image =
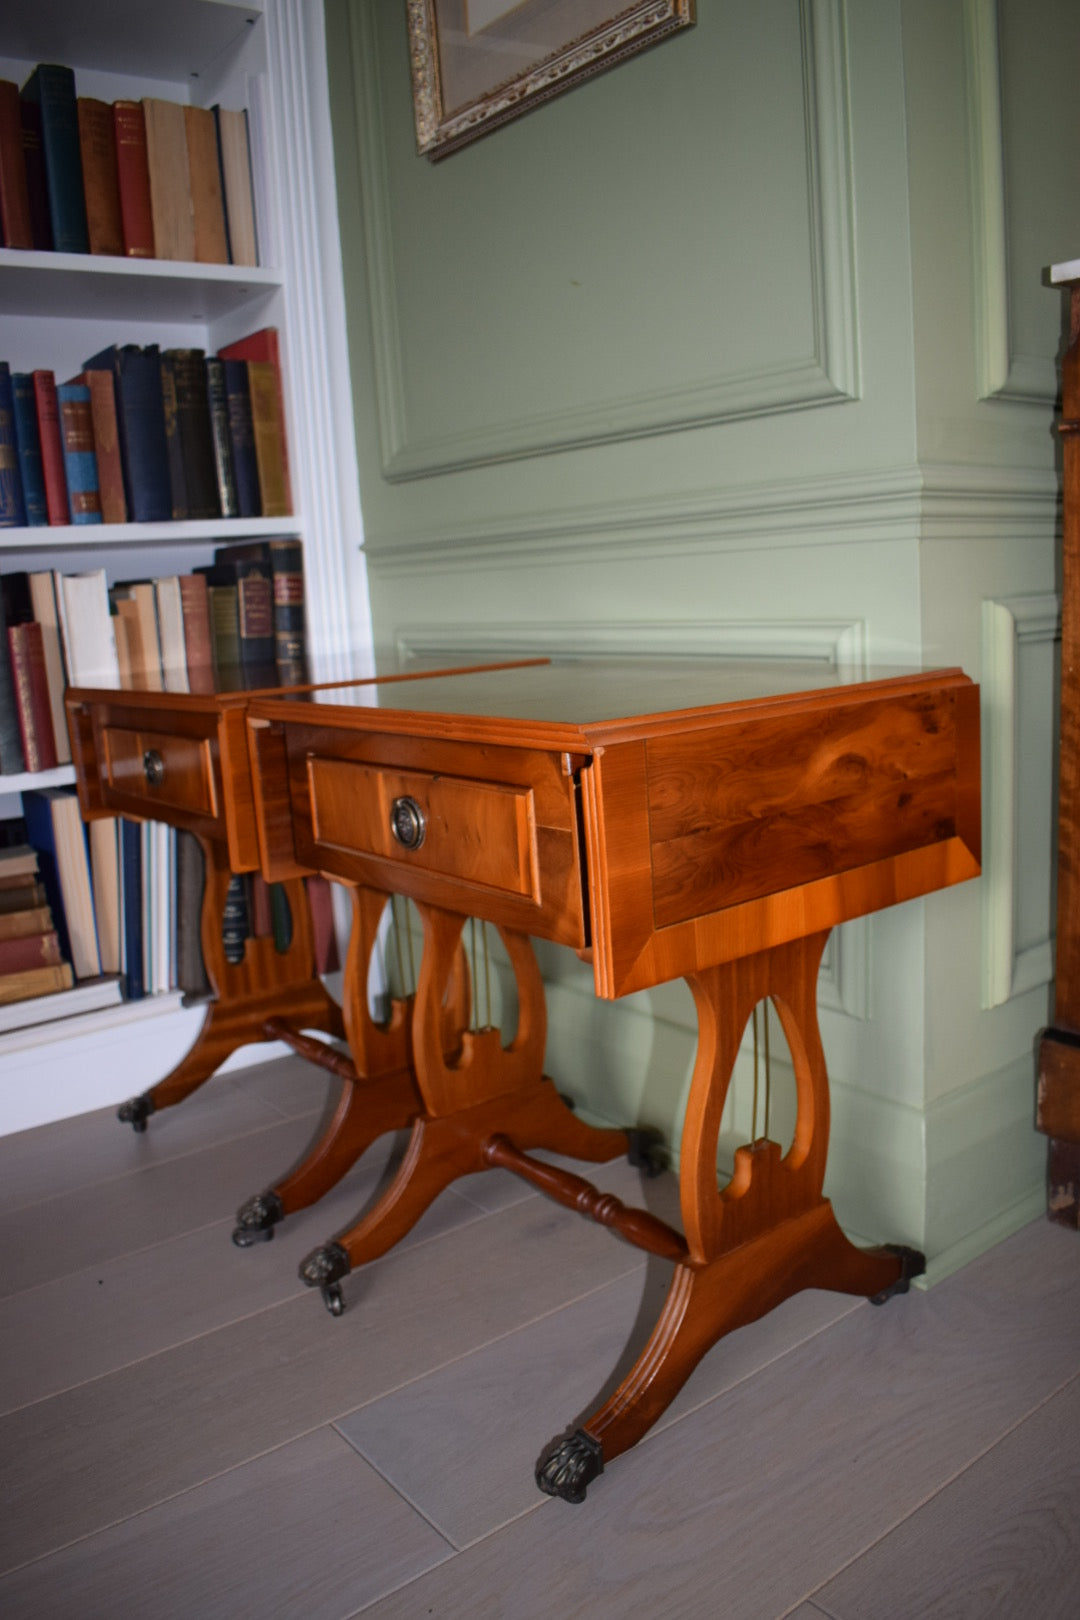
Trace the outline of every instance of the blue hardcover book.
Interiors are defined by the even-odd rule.
[[[156,522],[172,519],[172,501],[162,391],[160,356],[157,346],[140,349],[136,344],[107,349],[83,363],[83,371],[107,370],[113,373],[123,476],[129,519],[133,521]]]
[[[94,440],[89,387],[83,383],[67,382],[56,387],[68,498],[72,523],[76,525],[101,524],[102,516],[97,461]]]
[[[12,385],[15,433],[27,523],[31,526],[47,525],[48,521],[40,437],[38,426],[33,380],[29,374],[15,372],[11,377]]]
[[[26,514],[15,430],[13,389],[9,363],[0,361],[0,527],[21,527],[26,525]]]
[[[122,905],[121,922],[121,950],[124,993],[127,1000],[141,999],[146,993],[143,969],[141,825],[121,817],[119,824]]]
[[[85,204],[74,73],[72,67],[56,64],[39,64],[21,90],[21,100],[40,110],[41,134],[54,251],[89,253],[89,238]]]
[[[221,362],[224,373],[228,425],[233,463],[238,515],[242,517],[257,517],[262,515],[247,362],[243,360],[226,359]]]

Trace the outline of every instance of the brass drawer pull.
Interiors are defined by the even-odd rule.
[[[160,753],[154,749],[147,749],[143,755],[143,769],[146,781],[152,787],[160,786],[165,776],[165,763]]]
[[[402,796],[394,800],[391,809],[390,820],[391,832],[396,841],[408,850],[416,850],[422,845],[426,832],[426,818],[418,802],[410,796]]]

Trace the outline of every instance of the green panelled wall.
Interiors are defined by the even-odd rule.
[[[835,1090],[829,1189],[849,1231],[924,1245],[938,1276],[1041,1207],[1043,1146],[1033,1129],[1032,1035],[1046,1017],[1050,958],[1050,844],[1057,475],[1052,419],[1062,300],[1042,285],[1042,266],[1080,253],[1080,227],[1070,153],[1070,70],[1080,46],[1080,6],[1056,0],[698,0],[696,25],[435,165],[415,154],[404,6],[383,0],[326,0],[335,153],[368,574],[377,644],[426,651],[476,646],[782,654],[849,663],[959,663],[983,682],[988,871],[981,881],[838,930],[820,984],[823,1032]],[[695,1041],[691,999],[681,984],[605,1006],[592,997],[590,971],[558,948],[541,948],[550,994],[549,1071],[597,1117],[655,1123],[674,1144]],[[746,1124],[749,1052],[729,1105],[733,1131]]]

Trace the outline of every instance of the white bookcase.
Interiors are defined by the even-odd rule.
[[[309,644],[324,652],[367,648],[371,641],[347,354],[321,0],[5,0],[0,7],[0,77],[22,84],[39,61],[60,62],[75,68],[77,93],[112,100],[145,96],[249,108],[260,258],[258,269],[0,249],[0,355],[16,372],[50,367],[60,382],[76,372],[86,357],[114,342],[199,347],[209,352],[264,325],[279,328],[295,516],[289,519],[228,520],[0,530],[0,570],[106,568],[109,580],[177,572],[210,560],[214,547],[227,540],[295,532],[304,541]],[[181,1056],[193,1038],[202,1013],[183,1010],[174,995],[0,1035],[0,1135],[110,1103],[146,1089]],[[0,816],[18,815],[24,788],[73,780],[70,766],[38,777],[0,777]],[[239,1061],[271,1055],[265,1046],[238,1053]]]

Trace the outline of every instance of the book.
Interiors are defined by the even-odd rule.
[[[284,387],[279,335],[276,327],[263,327],[219,349],[219,356],[224,360],[236,359],[251,360],[268,363],[273,367],[278,399],[279,430],[281,439],[280,452],[285,490],[285,512],[290,515],[293,510],[286,426],[287,418],[284,400]],[[277,515],[263,511],[263,515]]]
[[[25,791],[22,797],[28,840],[38,853],[42,879],[65,959],[69,961],[77,978],[98,976],[101,968],[92,896],[87,840],[74,789],[48,788]]]
[[[201,846],[195,836],[187,830],[179,829],[177,841],[176,913],[177,957],[176,980],[187,1004],[205,999],[211,992],[202,949],[201,925],[205,875],[205,862]]]
[[[104,568],[75,574],[56,575],[58,613],[64,657],[70,685],[77,686],[116,688],[121,684],[115,637],[112,625]]]
[[[153,583],[154,588],[163,684],[163,690],[185,692],[191,690],[188,678],[182,591],[179,577],[174,575],[156,578]]]
[[[210,415],[204,352],[200,349],[169,349],[161,354],[162,381],[173,516],[177,518],[207,518],[221,516]]]
[[[45,908],[51,917],[45,885],[38,879],[29,877],[0,889],[0,915],[7,917]],[[7,937],[12,932],[20,932],[25,930],[9,929],[3,937]]]
[[[194,232],[194,257],[197,262],[229,263],[229,251],[216,122],[212,109],[187,104],[184,108]]]
[[[11,911],[0,911],[0,940],[53,930],[52,912],[44,898],[44,892],[40,885],[33,886],[41,891],[41,899],[35,904],[23,905]]]
[[[180,576],[179,583],[182,606],[186,666],[190,691],[208,691],[213,689],[213,643],[206,575],[194,573]]]
[[[9,624],[7,633],[17,714],[25,768],[30,772],[39,772],[55,768],[58,762],[54,736],[41,626],[35,622]]]
[[[236,490],[237,516],[256,517],[262,515],[248,375],[246,361],[238,359],[223,359],[218,358],[223,370],[228,418],[229,437]]]
[[[27,179],[27,189],[33,244],[35,250],[51,251],[53,247],[52,231],[42,135],[41,107],[35,102],[24,100],[20,95],[20,117],[22,126],[23,154]]]
[[[156,258],[192,262],[195,257],[195,241],[184,104],[147,96],[142,102],[145,120],[151,208]]]
[[[160,355],[156,346],[113,346],[84,361],[83,372],[106,370],[113,376],[126,506],[129,521],[157,522],[171,518],[172,510],[161,381]]]
[[[214,465],[220,513],[223,517],[232,517],[240,515],[229,423],[229,408],[225,380],[225,363],[216,357],[210,357],[205,360],[206,391],[209,415]]]
[[[120,1003],[123,997],[119,978],[102,977],[82,981],[60,991],[41,995],[0,1007],[0,1031],[6,1032],[41,1024],[50,1024],[60,1019],[93,1012]]]
[[[43,467],[33,380],[28,373],[13,373],[12,378],[13,410],[16,442],[27,522],[29,526],[44,526],[48,521]]]
[[[253,553],[235,558],[227,547],[216,550],[214,563],[206,574],[211,597],[215,590],[236,586],[238,661],[247,670],[260,670],[266,684],[273,684],[274,643],[272,579],[268,557],[257,554],[257,548],[250,548]]]
[[[25,160],[23,150],[21,113],[18,85],[12,81],[0,80],[0,246],[21,249],[32,249],[34,245],[30,214]]]
[[[7,846],[0,850],[0,886],[9,887],[36,877],[38,870],[37,853],[29,844],[24,842]]]
[[[145,116],[141,102],[128,100],[118,100],[112,104],[116,148],[118,183],[124,254],[132,257],[155,258],[155,247],[148,161]]]
[[[130,680],[123,683],[139,689],[157,691],[163,690],[160,642],[158,633],[154,584],[150,581],[116,583],[109,591],[109,602],[117,621],[113,628],[118,640],[123,623],[130,663]]]
[[[61,961],[59,938],[54,929],[45,932],[16,936],[8,940],[0,940],[0,976],[28,970],[37,967],[59,965]]]
[[[291,508],[285,486],[285,469],[282,449],[284,440],[274,368],[269,362],[249,360],[247,364],[256,462],[258,475],[262,516],[288,516]]]
[[[38,108],[39,114],[53,248],[56,252],[89,253],[89,245],[79,137],[74,71],[66,65],[42,63],[36,67],[21,90],[21,103]]]
[[[214,671],[227,677],[231,673],[238,677],[240,666],[240,645],[238,587],[235,581],[215,584],[208,579],[207,589]]]
[[[121,961],[120,928],[120,880],[118,822],[114,816],[94,819],[88,824],[91,882],[102,972],[106,974],[119,974]]]
[[[124,523],[127,519],[127,512],[115,393],[115,378],[111,372],[103,370],[82,371],[73,381],[82,383],[89,388],[91,415],[100,494],[102,521],[106,523]]]
[[[251,935],[250,910],[247,881],[244,875],[234,873],[229,880],[221,925],[223,952],[226,962],[236,965],[243,961],[247,940]]]
[[[64,701],[66,681],[61,644],[54,575],[48,570],[29,574],[28,581],[34,618],[41,628],[44,657],[55,748],[59,765],[70,762],[71,753]]]
[[[12,380],[9,363],[0,361],[0,527],[22,527],[26,525],[26,514],[15,424],[14,397]]]
[[[215,105],[212,110],[215,121],[226,216],[228,249],[231,263],[254,267],[259,263],[255,219],[248,119],[246,109],[234,110]]]
[[[89,385],[69,381],[58,385],[56,389],[69,511],[74,525],[100,524],[102,520],[101,503],[90,400]]]
[[[68,989],[73,985],[72,968],[67,962],[54,966],[44,966],[3,975],[0,979],[0,1005],[21,1001]]]
[[[142,925],[142,876],[141,829],[139,823],[120,817],[119,832],[121,884],[121,944],[122,966],[121,971],[125,1000],[141,999],[146,992],[143,970]]]
[[[45,492],[47,518],[50,525],[66,525],[69,521],[69,511],[57,392],[54,373],[50,370],[42,369],[31,373],[38,425]]]
[[[246,542],[219,549],[215,554],[215,560],[239,561],[257,558],[270,570],[274,643],[273,658],[281,670],[290,671],[296,684],[306,680],[307,639],[306,632],[306,596],[303,559],[303,544],[300,539],[283,537],[268,541]]]
[[[111,105],[99,99],[77,96],[77,116],[89,249],[92,254],[123,256],[124,248],[114,119]]]
[[[12,586],[8,584],[15,576],[8,574],[0,577],[0,773],[7,775],[19,774],[27,768],[23,746],[15,679],[7,643],[8,614],[10,609],[12,624],[20,622],[20,611],[12,599]]]

